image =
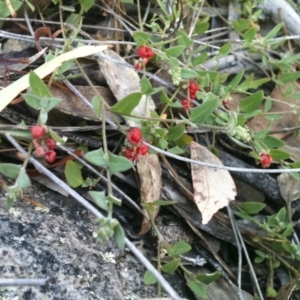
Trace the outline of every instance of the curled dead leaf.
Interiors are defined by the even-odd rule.
[[[191,168],[194,193],[194,200],[198,208],[202,215],[202,223],[207,224],[216,212],[220,209],[227,206],[229,202],[235,199],[236,193],[236,186],[230,174],[227,170],[206,167],[196,164],[191,164]],[[210,163],[222,166],[223,165],[219,159],[212,153],[204,147],[194,142],[192,142],[190,146],[191,154],[191,159],[209,163]]]

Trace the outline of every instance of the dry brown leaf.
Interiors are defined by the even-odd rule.
[[[275,299],[276,300],[289,300],[292,295],[292,293],[295,288],[297,284],[300,280],[299,278],[295,278],[297,279],[292,280],[289,282],[283,285],[279,290]]]
[[[115,52],[109,49],[102,52],[109,57],[108,59],[100,58],[98,60],[102,71],[107,81],[107,83],[118,101],[122,100],[124,97],[136,92],[141,92],[140,83],[140,78],[138,74],[135,70],[130,68],[126,66],[126,61]],[[151,97],[143,96],[138,106],[133,110],[131,114],[140,117],[151,117],[150,111],[155,109],[155,104]],[[138,125],[132,121],[128,121],[127,124],[133,127]]]
[[[53,96],[58,98],[62,100],[55,109],[57,109],[67,114],[94,121],[99,122],[99,118],[95,114],[92,108],[85,103],[80,99],[72,92],[67,89],[65,89],[52,85],[50,91]],[[95,86],[95,88],[105,101],[110,105],[115,104],[116,100],[111,91],[107,88],[99,86]],[[87,86],[75,86],[78,91],[90,102],[95,94],[94,90]],[[107,118],[112,119],[112,115],[110,112],[106,112]],[[114,114],[114,118],[117,118],[120,122],[122,119],[118,116]]]
[[[202,215],[202,224],[207,224],[216,212],[220,209],[227,206],[229,202],[235,199],[236,193],[236,186],[229,172],[226,170],[211,168],[192,163],[191,166],[192,177],[194,192],[194,200],[198,208]],[[191,152],[191,159],[209,163],[219,165],[223,165],[217,157],[204,147],[194,142],[192,142],[190,146]]]
[[[287,173],[282,173],[277,177],[277,181],[279,186],[280,192],[283,198],[287,203],[295,200],[300,198],[300,181],[296,179],[292,176]]]
[[[270,129],[272,131],[276,131],[280,130],[284,128],[293,127],[298,124],[298,116],[296,113],[290,112],[292,110],[289,104],[292,103],[296,105],[300,103],[294,99],[291,99],[285,95],[286,91],[292,84],[288,84],[283,87],[276,86],[269,97],[273,98],[287,103],[278,102],[274,101],[272,103],[272,107],[269,112],[272,112],[280,115],[282,113],[282,118],[279,120],[274,121]],[[247,124],[250,128],[256,131],[260,131],[266,129],[270,121],[263,116],[256,116]],[[285,132],[286,133],[280,133],[274,134],[275,137],[280,139],[290,134]],[[299,89],[293,84],[294,93],[299,93]],[[283,113],[284,112],[288,112],[289,113]]]
[[[141,192],[141,202],[144,204],[148,204],[160,199],[162,186],[162,179],[161,168],[160,163],[156,155],[152,154],[148,154],[148,155],[141,157],[137,164],[137,168],[140,180]],[[151,224],[148,219],[144,218],[142,224],[139,234],[141,236],[147,233],[150,228],[151,228]],[[155,209],[148,213],[147,210],[144,210],[145,215],[153,219],[157,216],[159,209],[158,205]]]

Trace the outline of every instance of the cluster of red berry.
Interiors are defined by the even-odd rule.
[[[137,161],[139,157],[139,155],[146,155],[148,152],[148,146],[144,144],[143,145],[142,134],[140,128],[132,128],[129,132],[128,136],[127,137],[127,141],[126,145],[127,147],[125,151],[125,157],[133,161]]]
[[[269,154],[265,153],[261,153],[260,156],[260,160],[259,158],[258,163],[260,163],[262,167],[262,168],[266,168],[270,167],[271,163],[272,165],[273,159]]]
[[[35,125],[30,129],[32,136],[35,149],[34,153],[36,157],[40,158],[44,158],[46,162],[51,164],[52,163],[56,160],[57,155],[55,151],[54,150],[56,146],[56,142],[52,138],[45,136],[46,131],[45,128],[39,125]]]
[[[181,101],[181,104],[185,110],[188,110],[193,107],[193,105],[192,100],[196,98],[196,95],[197,91],[200,91],[200,87],[199,86],[196,82],[192,81],[191,81],[188,86],[188,98]]]
[[[141,46],[137,49],[137,53],[139,57],[139,60],[136,60],[134,63],[134,68],[139,71],[140,70],[142,69],[155,54],[153,50],[150,48],[146,46]]]

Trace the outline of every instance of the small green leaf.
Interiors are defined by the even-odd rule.
[[[42,98],[40,104],[41,104],[41,108],[42,108],[47,112],[48,112],[57,106],[61,101],[61,99],[53,97],[49,98]]]
[[[138,92],[134,93],[133,93],[125,97],[113,106],[111,109],[112,112],[127,114],[130,114],[134,108],[138,105],[142,97],[142,93]]]
[[[252,42],[255,37],[257,33],[257,29],[253,27],[249,28],[251,29],[248,29],[244,35],[244,38],[247,43],[252,43]]]
[[[267,43],[267,40],[272,38],[276,36],[279,31],[280,31],[283,26],[283,24],[281,23],[277,24],[264,38],[266,41]]]
[[[39,110],[41,107],[41,99],[43,99],[39,96],[33,95],[35,94],[25,93],[27,94],[22,94],[23,97],[25,101],[28,105],[36,110]]]
[[[148,41],[151,36],[150,34],[143,31],[144,32],[140,31],[134,31],[132,35],[137,45],[137,47],[142,46],[140,45],[145,45]]]
[[[114,237],[116,240],[117,245],[120,250],[124,250],[125,244],[125,235],[124,230],[120,224],[118,224],[114,229]]]
[[[266,253],[262,252],[264,251],[259,250],[255,250],[255,253],[259,256],[263,258],[266,258]]]
[[[200,282],[194,281],[189,281],[187,284],[189,288],[193,291],[193,293],[199,297],[206,299],[206,288],[204,284]]]
[[[287,152],[281,150],[275,149],[271,149],[269,153],[270,155],[273,159],[274,160],[285,160],[289,158],[290,158],[290,154]]]
[[[185,126],[184,124],[181,124],[174,126],[170,128],[168,133],[167,138],[170,141],[175,141],[179,139],[183,134],[185,130]]]
[[[166,55],[170,58],[171,57],[176,57],[180,56],[183,52],[185,48],[185,46],[181,45],[177,45],[179,46],[176,46],[169,48],[165,50]]]
[[[84,181],[82,177],[82,173],[80,168],[79,167],[74,161],[68,160],[65,166],[65,171],[64,171],[66,179],[69,185],[73,188],[75,188],[81,185]]]
[[[190,245],[184,242],[180,241],[178,242],[170,248],[168,252],[169,256],[177,256],[188,252],[192,249]]]
[[[249,88],[256,89],[263,84],[269,82],[270,80],[270,78],[260,78],[262,79],[255,80],[251,82],[250,81]]]
[[[215,272],[210,274],[207,273],[203,274],[197,274],[196,278],[201,282],[207,285],[215,281],[221,277],[222,275],[222,273],[218,271]]]
[[[43,81],[43,80],[38,77],[32,70],[29,75],[29,82],[31,90],[31,93],[37,96],[42,97],[52,97],[52,96],[47,86]]]
[[[16,180],[16,186],[19,188],[24,189],[30,187],[31,185],[30,179],[26,172],[26,171],[24,167],[21,167],[19,173],[19,174]]]
[[[18,175],[20,171],[21,167],[22,166],[14,164],[8,163],[1,163],[0,166],[0,173],[1,173],[5,176],[13,179],[17,178]]]
[[[263,138],[262,142],[269,148],[279,148],[284,146],[285,144],[282,140],[278,139],[273,136],[269,135],[268,135],[264,138]]]
[[[99,95],[95,95],[92,99],[92,102],[93,110],[96,116],[100,119],[101,119],[101,97],[100,99]]]
[[[112,175],[113,174],[117,172],[121,172],[126,171],[132,168],[133,167],[133,163],[125,157],[109,153],[109,160],[108,167]]]
[[[179,154],[184,154],[185,152],[184,150],[177,146],[174,147],[169,149],[166,151],[173,154],[181,155]]]
[[[157,280],[152,273],[148,270],[147,270],[144,275],[144,283],[148,285],[151,285],[156,283],[157,281]]]
[[[213,112],[219,105],[219,99],[216,97],[211,97],[213,98],[209,99],[199,106],[195,108],[190,109],[190,121],[199,124],[203,124],[209,117]]]
[[[231,49],[231,43],[226,43],[228,44],[225,44],[220,47],[218,55],[220,55],[224,56],[230,53]]]
[[[95,1],[93,0],[79,0],[80,5],[82,10],[85,12],[86,12],[93,6]]]
[[[183,45],[187,48],[188,48],[193,44],[193,40],[188,36],[184,30],[179,30],[177,33],[178,39],[178,43],[179,45]]]
[[[286,84],[292,82],[293,82],[300,78],[300,73],[298,70],[297,72],[287,73],[281,73],[279,76],[279,80],[280,80],[284,83]]]
[[[180,77],[183,79],[191,79],[199,77],[198,73],[195,71],[191,69],[185,68],[181,68],[181,73]]]
[[[240,82],[244,75],[244,70],[242,70],[235,75],[235,76],[227,86],[228,91],[230,91],[236,88],[236,87]]]
[[[257,91],[257,92],[248,97],[245,98],[240,101],[240,107],[241,111],[248,113],[252,112],[255,110],[259,109],[260,106],[262,102],[264,95],[263,91]]]
[[[266,297],[275,298],[277,295],[277,293],[275,289],[269,286],[268,288],[267,286]]]
[[[257,214],[257,213],[265,208],[266,204],[261,203],[257,202],[245,202],[241,203],[241,209],[245,212],[250,215],[253,214]]]
[[[104,153],[102,148],[100,148],[100,149],[92,151],[89,152],[84,155],[85,159],[91,163],[97,166],[103,167],[107,167],[108,165],[108,160],[105,158]]]
[[[198,56],[193,59],[192,60],[192,64],[193,66],[197,66],[201,64],[203,64],[206,59],[208,55],[208,52],[204,52],[202,53]]]
[[[153,92],[153,88],[148,78],[144,75],[143,75],[141,79],[141,83],[140,81],[141,87],[141,92],[145,95],[149,95]]]
[[[259,257],[255,257],[254,262],[256,263],[260,263],[264,261],[265,259],[266,258]]]
[[[178,201],[173,201],[169,200],[171,201],[163,200],[157,200],[153,202],[151,202],[151,205],[156,206],[161,206],[172,205],[178,203]]]
[[[162,266],[162,270],[166,273],[171,274],[175,272],[180,264],[180,260],[181,261],[178,257],[177,259],[174,259],[171,261]]]
[[[94,203],[100,208],[106,211],[108,210],[108,201],[106,199],[105,192],[91,191],[89,191],[89,195],[90,195]]]

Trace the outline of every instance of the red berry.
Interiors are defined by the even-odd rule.
[[[53,150],[51,150],[47,152],[45,156],[45,161],[51,164],[52,163],[56,160],[57,155],[55,151]]]
[[[39,158],[44,158],[46,154],[46,149],[45,151],[44,147],[40,146],[38,146],[35,151],[35,155]]]
[[[137,153],[142,155],[146,155],[148,152],[149,147],[146,145],[142,144],[141,146],[137,147]]]
[[[193,104],[191,100],[185,99],[181,101],[181,104],[185,110],[188,110],[193,107]]]
[[[191,81],[189,84],[188,88],[189,90],[189,96],[191,99],[195,99],[196,97],[197,90],[198,91],[200,91],[200,89],[199,85],[195,82]]]
[[[127,139],[134,145],[135,145],[141,141],[142,139],[142,133],[140,129],[138,128],[132,128],[129,132]]]
[[[130,160],[133,160],[135,155],[134,151],[132,150],[134,149],[128,148],[125,150],[125,157]]]
[[[150,48],[146,46],[141,46],[137,49],[137,53],[140,58],[147,58],[145,59],[149,60],[155,55],[154,51]]]
[[[134,69],[138,71],[140,71],[142,69],[142,65],[137,59],[134,63]]]
[[[51,138],[47,138],[45,142],[46,146],[50,149],[48,150],[52,150],[55,149],[56,145],[56,141],[55,140]]]
[[[45,128],[39,125],[34,125],[36,126],[33,126],[30,130],[33,138],[42,138],[44,136],[45,132]]]
[[[268,154],[264,153],[261,153],[260,156],[259,163],[261,164],[262,168],[268,168],[271,164],[273,161],[272,157]]]

